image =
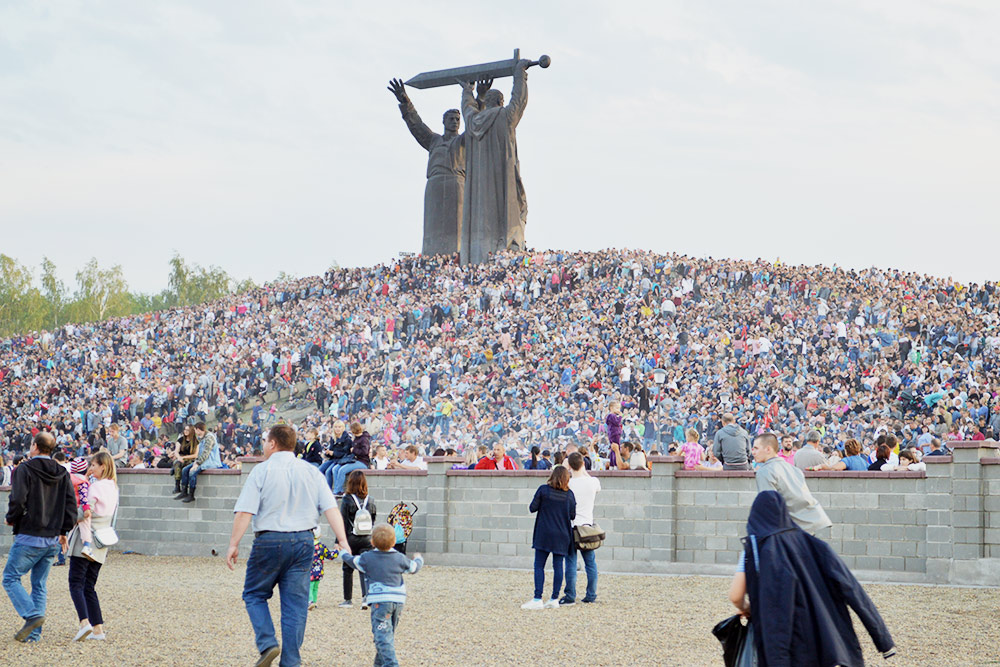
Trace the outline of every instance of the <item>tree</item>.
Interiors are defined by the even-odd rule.
[[[121,266],[116,265],[109,269],[100,269],[96,258],[92,258],[76,275],[78,287],[76,297],[80,316],[87,321],[101,321],[107,318],[126,314],[129,310],[130,297]]]
[[[234,282],[225,271],[215,266],[204,268],[195,264],[189,266],[176,251],[169,263],[171,268],[168,280],[168,287],[164,295],[164,301],[170,306],[189,306],[219,299],[230,293]]]
[[[0,334],[7,335],[24,332],[38,327],[43,307],[43,299],[33,284],[32,272],[11,257],[0,254]]]
[[[46,301],[45,306],[49,314],[45,327],[55,328],[61,324],[60,317],[66,305],[67,288],[63,282],[57,277],[55,264],[48,257],[43,257],[41,281],[42,289],[42,295]]]

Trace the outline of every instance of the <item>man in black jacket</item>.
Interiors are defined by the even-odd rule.
[[[40,637],[47,601],[47,578],[54,558],[60,550],[66,549],[66,535],[76,523],[77,507],[72,484],[66,469],[51,458],[55,445],[54,437],[48,432],[40,432],[34,439],[29,451],[29,459],[17,466],[13,473],[6,523],[13,527],[14,538],[3,574],[3,586],[9,597],[16,612],[25,619],[24,626],[14,635],[17,641],[37,642]],[[31,572],[31,594],[24,587],[20,579]]]

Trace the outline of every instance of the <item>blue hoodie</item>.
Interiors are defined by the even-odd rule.
[[[419,556],[412,560],[394,549],[386,551],[374,550],[364,552],[360,556],[342,555],[342,559],[345,564],[365,574],[368,585],[367,603],[386,602],[405,603],[406,599],[405,583],[403,581],[403,574],[414,574],[423,566],[423,559]]]

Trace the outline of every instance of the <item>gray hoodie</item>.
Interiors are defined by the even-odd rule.
[[[714,436],[713,454],[726,465],[745,465],[751,460],[751,439],[746,430],[736,424],[729,424],[718,431]]]

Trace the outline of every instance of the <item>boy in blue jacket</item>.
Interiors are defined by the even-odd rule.
[[[366,600],[371,609],[372,630],[377,653],[374,662],[375,667],[398,667],[394,644],[394,634],[406,597],[403,575],[416,573],[423,565],[423,558],[418,554],[411,560],[394,549],[396,538],[394,529],[386,524],[380,524],[373,529],[370,539],[374,549],[357,556],[342,554],[343,562],[366,575],[368,583],[368,592]]]

